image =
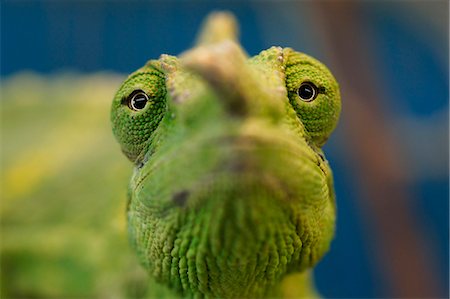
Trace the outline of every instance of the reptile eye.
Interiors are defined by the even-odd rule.
[[[297,91],[298,96],[304,101],[307,102],[309,102],[315,99],[318,93],[318,89],[317,88],[313,83],[309,82],[305,82],[301,84]]]
[[[137,111],[144,109],[146,105],[149,100],[149,98],[147,94],[141,90],[137,90],[130,94],[128,98],[128,105],[130,109]]]

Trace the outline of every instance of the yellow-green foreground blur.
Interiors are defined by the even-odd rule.
[[[127,240],[125,211],[127,178],[132,170],[118,150],[110,131],[109,120],[110,99],[124,77],[105,73],[93,75],[60,74],[45,77],[35,74],[25,73],[3,80],[1,88],[1,133],[2,137],[0,205],[1,235],[0,249],[1,253],[1,298],[139,298],[147,284],[145,273],[138,264]]]

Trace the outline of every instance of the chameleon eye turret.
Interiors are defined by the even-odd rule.
[[[272,47],[250,58],[237,42],[235,20],[230,14],[216,13],[208,18],[194,48],[176,57],[163,54],[159,60],[152,60],[127,78],[114,97],[111,110],[113,132],[123,152],[136,165],[129,186],[127,212],[129,239],[142,265],[149,274],[148,298],[221,298],[311,298],[317,295],[311,279],[311,270],[328,250],[334,234],[336,210],[331,169],[321,149],[336,125],[340,110],[340,98],[338,85],[331,73],[323,64],[311,57],[288,48]]]
[[[151,139],[164,114],[166,106],[166,98],[165,75],[156,67],[154,62],[151,62],[128,77],[116,93],[111,110],[111,119],[113,127],[113,133],[121,146],[122,150],[127,157],[138,164],[151,144]]]
[[[307,138],[319,148],[325,143],[337,124],[341,107],[339,87],[337,82],[327,67],[317,60],[305,54],[297,52],[291,49],[285,49],[288,58],[286,65],[286,84],[289,100],[291,104],[305,128],[307,132]]]

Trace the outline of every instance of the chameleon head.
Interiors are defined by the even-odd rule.
[[[215,297],[258,297],[271,292],[285,275],[290,273],[303,271],[313,266],[328,249],[334,232],[335,208],[331,171],[320,149],[336,125],[340,110],[340,98],[338,85],[329,70],[317,60],[288,48],[273,47],[249,59],[234,41],[226,40],[203,44],[184,54],[180,58],[164,55],[158,60],[153,60],[127,78],[114,98],[111,116],[113,131],[125,155],[136,164],[129,188],[128,215],[130,238],[144,266],[156,280],[185,295],[194,294]]]

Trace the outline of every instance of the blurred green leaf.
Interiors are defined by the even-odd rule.
[[[1,90],[1,204],[0,208],[1,226],[1,298],[97,297],[118,298],[139,296],[143,294],[146,277],[144,272],[138,265],[127,241],[125,212],[126,190],[132,166],[122,154],[112,135],[109,122],[110,102],[123,77],[115,74],[100,74],[85,76],[70,74],[61,74],[50,77],[24,73],[2,81]]]

